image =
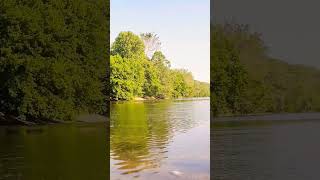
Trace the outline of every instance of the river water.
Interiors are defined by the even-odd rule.
[[[150,179],[154,180],[161,179],[209,179],[210,171],[210,134],[209,99],[183,99],[171,101],[125,102],[112,103],[111,108],[111,114],[110,145],[108,141],[108,129],[105,123],[82,123],[36,126],[0,126],[0,180],[82,180],[119,179]],[[108,155],[111,157],[109,162]]]
[[[210,102],[208,98],[198,98],[194,99],[184,99],[171,101],[167,100],[162,101],[130,102],[120,102],[111,104],[110,158],[111,156],[110,165],[111,179],[144,179],[148,180],[167,179],[210,179]]]
[[[108,145],[106,123],[80,123],[82,124],[35,126],[31,127],[19,126],[5,127],[0,125],[0,180],[96,180],[109,179],[108,168],[109,170],[109,161],[107,158]]]
[[[320,168],[320,158],[319,154],[320,150],[320,113],[307,113],[305,114],[285,114],[269,115],[232,118],[222,118],[222,120],[214,121],[212,128],[212,162],[211,166],[212,170],[212,176],[214,180],[282,180],[286,179],[295,180],[300,180],[305,179],[312,180],[316,180],[320,179],[319,166]]]

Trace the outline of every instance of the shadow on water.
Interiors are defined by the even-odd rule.
[[[318,113],[306,113],[295,116],[292,114],[281,114],[259,117],[237,117],[233,121],[231,117],[226,121],[213,121],[211,128],[211,143],[213,144],[212,155],[212,162],[211,169],[213,173],[213,179],[217,180],[258,179],[290,179],[294,180],[305,179],[319,179],[318,166],[320,160],[318,153],[320,150],[320,144],[318,140],[320,124]],[[289,120],[292,116],[296,117],[293,120]]]
[[[0,180],[32,180],[39,179],[44,180],[75,179],[79,180],[96,179],[109,179],[108,171],[109,167],[109,162],[107,158],[108,144],[106,138],[106,133],[107,129],[105,123],[101,123],[85,124],[79,124],[34,126],[28,127],[23,126],[5,127],[0,127]]]

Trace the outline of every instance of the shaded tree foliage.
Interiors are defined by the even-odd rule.
[[[267,49],[259,33],[252,32],[247,25],[229,24],[223,25],[213,25],[211,32],[211,98],[212,111],[214,115],[242,114],[259,113],[288,112],[307,112],[320,110],[320,86],[318,82],[320,81],[320,71],[315,68],[307,67],[303,65],[295,65],[270,57],[267,53]]]
[[[239,56],[239,52],[232,40],[229,37],[222,27],[217,26],[212,29],[211,42],[211,83],[211,101],[212,111],[214,115],[221,114],[226,114],[239,112],[243,111],[241,104],[242,95],[244,94],[247,83],[247,75],[245,70],[240,63]]]
[[[92,1],[88,0],[50,0],[46,1],[40,0],[1,0],[0,6],[0,111],[9,114],[24,117],[28,119],[50,119],[71,120],[80,113],[102,113],[106,111],[106,91],[107,87],[106,78],[106,68],[108,56],[108,23],[109,3],[103,0]]]

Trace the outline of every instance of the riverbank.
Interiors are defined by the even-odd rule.
[[[36,123],[35,122],[27,121],[21,118],[10,115],[5,115],[4,113],[0,112],[0,126],[3,125],[9,126],[10,125],[36,125]]]
[[[187,100],[202,99],[207,99],[211,97],[188,97],[172,98],[165,98],[149,97],[134,97],[133,99],[129,100],[119,100],[113,99],[109,100],[112,102],[125,101],[149,101],[156,100],[154,101],[169,100]]]
[[[96,114],[86,114],[80,115],[73,121],[66,121],[49,119],[47,120],[38,119],[34,120],[26,120],[22,118],[11,115],[5,115],[4,113],[0,112],[0,126],[12,126],[16,125],[33,126],[38,125],[57,124],[63,124],[78,123],[76,122],[83,123],[90,123],[105,122],[109,122],[109,118],[108,117]]]
[[[320,112],[307,112],[305,113],[274,113],[254,114],[247,115],[233,116],[225,116],[213,117],[213,121],[215,122],[219,122],[236,121],[272,121],[270,120],[281,121],[300,120],[320,120]]]

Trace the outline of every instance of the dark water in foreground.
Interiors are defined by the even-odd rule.
[[[110,155],[111,159],[110,163],[111,179],[115,180],[119,179],[123,180],[136,178],[144,180],[171,179],[209,179],[210,173],[210,128],[209,99],[186,99],[182,100],[147,102],[123,102],[112,104],[111,109],[111,127],[110,146],[111,150]]]
[[[211,154],[213,161],[211,165],[213,179],[218,180],[309,180],[316,180],[320,179],[320,118],[308,118],[311,120],[291,121],[278,121],[278,119],[269,119],[269,121],[252,121],[230,122],[225,122],[213,123],[211,144],[213,142],[213,154]],[[310,117],[309,113],[306,117]]]
[[[105,123],[84,124],[62,125],[39,126],[31,127],[0,127],[0,180],[96,180],[109,179],[108,168],[109,170],[109,162],[107,158],[108,145],[107,140],[107,129]]]

